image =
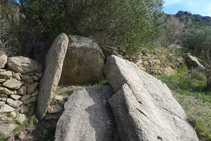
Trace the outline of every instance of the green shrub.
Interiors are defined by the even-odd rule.
[[[21,48],[21,44],[18,38],[19,36],[20,16],[19,9],[19,5],[13,0],[1,0],[0,3],[0,53],[5,53],[9,55],[20,55],[22,52]]]
[[[5,134],[0,132],[0,140],[4,141],[5,139],[6,141],[6,135]]]
[[[211,56],[211,27],[202,27],[200,28],[195,28],[191,30],[193,31],[188,32],[186,36],[185,37],[182,42],[184,47],[185,47],[194,51],[194,52],[197,56],[201,56],[203,60],[204,59],[209,59]]]
[[[39,40],[54,39],[59,33],[64,32],[68,34],[73,34],[85,36],[93,38],[101,45],[109,45],[122,46],[126,47],[128,52],[133,52],[139,47],[150,43],[155,42],[162,32],[161,27],[161,23],[159,19],[161,15],[162,4],[162,0],[105,0],[59,0],[20,0],[21,6],[21,12],[26,16],[23,22],[25,26],[23,28],[26,32],[24,36],[26,39],[22,39],[24,43]]]
[[[203,119],[202,119],[198,117],[192,117],[191,120],[193,124],[193,126],[197,133],[200,138],[201,139],[206,141],[211,140],[211,129],[209,129],[206,125],[206,124]]]
[[[177,91],[178,92],[186,94],[191,94],[199,92],[203,92],[206,86],[206,78],[204,73],[198,72],[196,70],[188,71],[187,67],[184,64],[184,66],[180,68],[176,74],[171,76],[164,76],[160,78],[163,80],[164,84],[165,83],[172,89]]]

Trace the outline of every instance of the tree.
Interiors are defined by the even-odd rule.
[[[19,20],[19,6],[15,1],[11,0],[1,0],[0,3],[0,51],[1,53],[5,53],[9,55],[15,55],[19,54],[20,56],[20,43],[17,37],[18,37],[19,31],[18,32]]]
[[[206,63],[204,63],[206,67],[207,86],[207,89],[210,90],[211,90],[211,64],[211,44],[211,27],[202,27],[204,28],[195,29],[191,31],[191,32],[187,34],[183,41],[183,46],[188,48],[192,50],[195,54],[197,56],[206,61]]]
[[[168,16],[167,21],[166,21],[164,25],[165,25],[164,28],[165,29],[164,32],[164,37],[161,44],[166,47],[170,46],[170,45],[175,43],[179,41],[183,35],[184,27],[185,25],[179,21],[180,20],[176,18],[172,15],[173,16],[169,15]]]
[[[36,35],[30,40],[39,40],[54,39],[59,33],[64,32],[68,34],[74,34],[81,35],[93,38],[99,43],[104,45],[121,46],[125,46],[128,50],[132,48],[133,49],[138,46],[143,46],[143,44],[156,41],[160,35],[161,31],[161,22],[158,20],[161,15],[162,4],[162,0],[94,0],[20,0],[21,6],[21,11],[25,16],[24,22],[26,30],[30,32],[26,34],[32,34]]]

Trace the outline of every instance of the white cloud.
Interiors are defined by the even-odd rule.
[[[180,0],[164,0],[164,6],[167,6],[179,3],[182,1]]]

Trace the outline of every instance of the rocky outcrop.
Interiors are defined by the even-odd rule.
[[[60,82],[61,85],[79,84],[86,83],[95,81],[99,79],[103,78],[104,57],[102,50],[99,47],[94,41],[85,37],[76,36],[70,35],[69,37],[70,41],[67,52],[64,62],[62,74]]]
[[[22,74],[32,73],[36,72],[40,72],[42,71],[42,67],[39,63],[32,59],[26,57],[20,56],[16,57],[11,57],[8,59],[7,66],[9,69],[15,72],[20,72]]]
[[[201,70],[203,70],[204,72],[205,68],[199,61],[199,58],[196,57],[191,55],[192,54],[187,54],[186,58],[185,59],[187,65],[189,69],[191,69],[195,68]]]
[[[183,57],[183,53],[179,54],[176,54],[176,51],[171,51],[174,54],[168,52],[170,52],[171,48],[157,48],[152,51],[151,51],[147,49],[141,49],[136,61],[132,61],[134,62],[143,70],[148,73],[154,75],[166,75],[170,76],[175,74],[179,68],[183,67],[182,66],[185,62]],[[177,50],[179,51],[180,49],[175,49]],[[176,50],[174,49],[172,49],[172,50]]]
[[[112,88],[109,86],[103,86],[99,87],[93,87],[84,89],[79,91],[76,91],[68,98],[68,102],[64,105],[65,110],[59,120],[57,124],[56,132],[55,137],[55,141],[85,141],[83,140],[90,141],[110,141],[114,140],[115,127],[114,122],[113,115],[109,105],[108,102],[109,99],[113,94]]]
[[[115,56],[110,56],[107,60],[105,67],[105,71],[106,77],[109,83],[113,88],[116,93],[110,100],[110,104],[114,113],[117,125],[119,137],[120,137],[122,141],[131,140],[156,141],[154,140],[185,141],[197,141],[198,139],[196,134],[193,128],[189,124],[186,116],[184,111],[174,98],[171,93],[167,86],[157,79],[138,68],[135,64]]]
[[[45,115],[47,111],[49,105],[53,97],[60,79],[61,74],[63,65],[63,63],[66,53],[69,40],[65,33],[61,34],[54,40],[54,41],[46,57],[46,64],[45,68],[39,87],[40,88],[39,91],[37,103],[37,107],[36,111],[39,118],[42,119]]]
[[[18,126],[15,121],[17,121],[21,123],[25,121],[27,117],[32,116],[29,114],[33,114],[34,108],[34,102],[36,101],[36,97],[37,85],[39,81],[42,74],[40,73],[41,69],[35,69],[27,68],[27,66],[32,66],[37,63],[37,66],[41,66],[36,62],[35,64],[35,61],[29,58],[24,57],[25,60],[29,60],[31,61],[25,64],[26,63],[24,63],[17,67],[16,65],[8,68],[16,68],[18,69],[14,72],[14,71],[7,68],[8,64],[3,65],[5,67],[0,69],[0,132],[4,133],[6,136],[8,135]],[[24,76],[34,81],[29,86],[29,84],[25,82],[22,78],[22,77],[24,73]],[[34,85],[33,89],[32,90],[31,85]],[[15,58],[23,58],[21,57],[12,57]],[[8,58],[10,59],[8,60],[14,60],[12,59]],[[29,71],[30,69],[34,71]],[[35,77],[36,75],[36,79],[34,79]],[[9,64],[12,65],[12,63]],[[29,73],[26,72],[31,72]]]

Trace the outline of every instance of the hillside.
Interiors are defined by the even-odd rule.
[[[202,16],[198,14],[193,14],[189,12],[185,11],[177,11],[179,12],[174,15],[169,14],[165,14],[165,19],[166,21],[174,19],[174,20],[178,20],[180,23],[184,25],[185,29],[194,28],[199,28],[203,26],[211,26],[211,17],[207,16]]]
[[[190,140],[195,141],[211,141],[211,70],[208,65],[211,55],[211,18],[180,11],[176,15],[162,14],[162,0],[134,0],[129,2],[120,0],[102,1],[91,0],[87,1],[67,0],[52,1],[42,0],[23,0],[19,1],[9,0],[0,2],[0,128],[0,140],[17,140],[82,141],[123,141],[127,140],[142,141],[153,141],[157,140],[174,141]]]

